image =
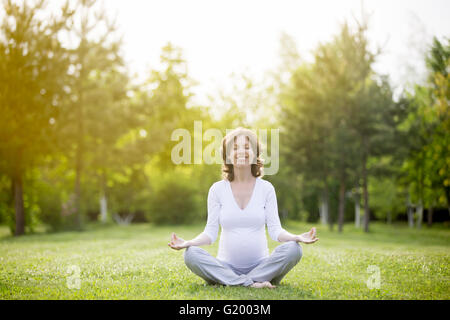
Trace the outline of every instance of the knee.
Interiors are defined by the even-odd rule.
[[[287,258],[291,261],[299,262],[302,257],[302,248],[300,244],[295,241],[288,241],[288,242],[284,244],[286,246],[287,250],[286,249],[287,254]]]
[[[199,247],[195,246],[191,246],[186,248],[184,254],[184,258],[185,264],[189,266],[190,265],[195,264],[196,261],[198,261],[198,256],[202,249]]]

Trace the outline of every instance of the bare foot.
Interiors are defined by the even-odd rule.
[[[262,282],[256,282],[251,285],[252,288],[276,288],[276,286],[272,285],[269,281],[266,281]]]

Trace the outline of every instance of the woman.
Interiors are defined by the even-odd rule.
[[[298,242],[309,244],[317,241],[315,227],[306,233],[299,235],[291,234],[281,227],[278,212],[275,189],[271,183],[262,179],[263,164],[260,155],[260,145],[255,134],[250,130],[239,127],[225,136],[222,142],[223,172],[223,180],[215,182],[208,191],[208,215],[206,227],[202,233],[192,240],[186,241],[173,233],[169,246],[176,250],[186,248],[184,255],[185,264],[191,271],[205,280],[208,284],[239,285],[260,288],[274,288],[281,280],[300,260],[302,256],[302,248]],[[211,255],[199,246],[213,244],[218,236],[219,224],[222,228],[217,258]],[[283,242],[269,255],[265,230],[266,224],[271,238],[276,241]]]

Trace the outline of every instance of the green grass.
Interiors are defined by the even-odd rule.
[[[13,238],[5,227],[0,227],[0,299],[450,299],[450,228],[438,225],[430,229],[425,226],[420,230],[410,229],[403,225],[389,226],[373,223],[369,235],[346,224],[343,234],[328,231],[328,227],[317,225],[319,241],[311,245],[303,245],[303,256],[300,262],[289,272],[276,289],[258,289],[242,287],[207,286],[203,280],[192,273],[184,264],[182,251],[175,251],[167,246],[172,230],[185,239],[193,238],[203,230],[204,224],[189,226],[158,227],[147,224],[124,226],[109,226],[89,225],[86,232],[68,232],[49,234],[40,233]],[[69,277],[68,268],[73,265],[80,267],[81,289],[69,289],[67,285]],[[367,270],[369,264],[379,267],[381,280],[379,289],[369,289],[366,282],[371,275]],[[303,233],[313,225],[290,221],[282,224],[290,233]],[[217,242],[211,246],[202,247],[215,256],[218,246]],[[271,253],[279,243],[273,241],[267,236]]]

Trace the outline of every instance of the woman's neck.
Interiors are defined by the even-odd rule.
[[[254,178],[251,172],[251,167],[249,166],[242,166],[238,167],[234,166],[234,181],[239,183],[243,183],[253,181]]]

